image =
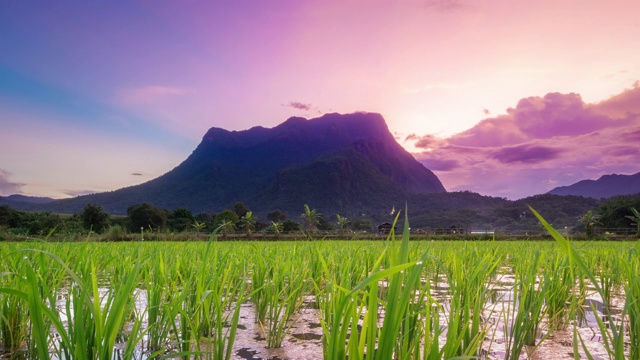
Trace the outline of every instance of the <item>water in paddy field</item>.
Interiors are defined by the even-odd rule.
[[[322,329],[319,318],[319,310],[314,308],[314,297],[307,297],[301,309],[292,317],[281,348],[268,349],[264,333],[260,325],[255,322],[255,307],[249,300],[241,305],[236,337],[232,351],[232,359],[263,360],[285,360],[322,359]],[[493,294],[483,313],[487,326],[486,336],[479,355],[480,359],[503,359],[505,355],[505,328],[513,324],[505,324],[502,311],[508,307],[518,306],[518,300],[513,298],[513,293],[510,289],[514,280],[512,276],[507,275],[502,277],[490,287]],[[599,296],[592,294],[587,299],[574,320],[578,327],[578,332],[589,350],[595,359],[609,359],[603,344],[594,309],[599,317],[603,317],[603,304]],[[530,355],[530,359],[573,359],[573,325],[568,325],[567,330],[557,330],[549,334],[545,333],[545,326],[543,322],[542,336],[547,336]],[[433,284],[431,294],[442,305],[440,321],[440,326],[443,332],[440,338],[442,344],[446,339],[446,321],[448,314],[448,304],[450,300],[449,287],[444,278]],[[139,313],[144,312],[147,306],[146,291],[138,288],[135,293],[135,304]],[[122,336],[118,340],[113,353],[115,359],[121,359],[128,338]],[[624,302],[623,294],[618,294],[612,301],[613,316],[621,314],[619,310]],[[135,359],[147,359],[150,354],[142,349],[148,340],[145,336],[135,353]],[[5,359],[11,358],[22,359],[27,358],[23,352],[1,353],[0,358]],[[64,298],[57,305],[62,320],[66,324],[68,320],[64,311]],[[100,295],[107,293],[108,288],[99,288]],[[201,341],[203,350],[207,349],[207,341]],[[527,359],[526,350],[520,358]],[[55,340],[59,336],[55,333],[51,334]],[[382,310],[379,325],[384,315]],[[142,326],[146,328],[146,319]],[[613,319],[619,324],[619,319]],[[534,350],[528,347],[527,351]],[[384,282],[379,283],[384,286]]]

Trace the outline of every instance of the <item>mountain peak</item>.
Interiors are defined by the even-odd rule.
[[[307,202],[323,212],[382,210],[390,204],[403,202],[412,194],[446,192],[439,179],[397,143],[380,114],[359,112],[351,114],[330,113],[314,119],[292,117],[272,128],[256,127],[247,130],[233,131],[213,127],[207,131],[202,141],[187,159],[171,171],[147,183],[111,192],[64,200],[73,211],[78,211],[88,202],[98,203],[111,213],[124,213],[129,206],[145,202],[169,209],[184,207],[196,212],[217,212],[240,200],[259,213],[265,213],[276,208],[291,212],[297,211]]]
[[[598,180],[583,180],[568,186],[557,187],[547,193],[561,195],[576,195],[585,197],[600,198],[607,198],[619,195],[628,195],[640,193],[640,172],[632,175],[610,174],[601,176]]]

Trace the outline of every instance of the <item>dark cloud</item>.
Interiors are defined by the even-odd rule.
[[[459,161],[452,159],[435,159],[425,158],[420,161],[424,166],[433,171],[450,171],[456,169],[460,167]]]
[[[640,116],[640,82],[636,81],[633,86],[633,87],[624,91],[623,92],[597,104],[592,105],[592,109],[596,112],[612,118],[630,121],[636,120],[637,121]]]
[[[508,164],[517,162],[529,164],[533,164],[555,159],[558,157],[561,152],[559,149],[541,146],[525,145],[519,145],[521,146],[509,147],[505,147],[495,151],[491,155],[491,157],[503,163]]]
[[[520,130],[530,138],[537,139],[568,135],[573,136],[589,133],[607,127],[611,125],[611,119],[596,112],[584,103],[580,95],[574,94],[549,93],[543,97],[531,97],[520,100],[515,109],[509,109],[508,113]]]
[[[76,197],[86,195],[95,194],[99,192],[100,191],[92,190],[65,190],[64,193],[72,197]]]
[[[631,156],[635,157],[640,156],[640,147],[636,146],[614,146],[604,151],[604,154],[619,157]]]
[[[486,118],[470,129],[442,140],[432,135],[420,136],[412,135],[406,139],[416,143],[416,147],[430,150],[414,154],[416,159],[435,172],[448,190],[469,190],[489,195],[507,197],[513,199],[547,192],[557,186],[568,185],[584,179],[597,178],[607,173],[633,174],[640,171],[640,164],[637,160],[640,152],[640,83],[631,88],[597,104],[586,104],[578,94],[550,93],[541,97],[529,97],[521,100],[505,114]]]
[[[141,173],[135,172],[130,175],[137,176],[143,176],[143,174]]]
[[[441,146],[444,145],[444,140],[440,138],[433,135],[424,135],[426,136],[418,137],[417,136],[412,140],[416,140],[416,141],[414,145],[416,148],[429,149],[433,149]]]
[[[620,139],[624,141],[635,142],[639,143],[640,145],[640,128],[639,128],[632,131],[625,133],[620,134]]]
[[[309,111],[313,109],[312,105],[300,102],[293,101],[283,106],[293,107],[292,108],[305,111]]]
[[[409,134],[405,139],[405,141],[409,141],[418,140],[419,138],[420,137],[415,134]]]
[[[21,194],[21,188],[26,184],[10,181],[9,179],[12,175],[12,173],[3,169],[0,169],[0,195],[4,195]]]

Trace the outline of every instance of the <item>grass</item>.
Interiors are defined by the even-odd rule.
[[[571,243],[549,227],[555,242],[450,242],[410,241],[408,219],[404,218],[402,235],[391,234],[385,241],[217,242],[214,235],[208,242],[24,243],[0,243],[0,339],[3,350],[31,359],[68,358],[99,359],[149,357],[231,359],[237,336],[241,307],[249,305],[266,337],[261,346],[275,348],[285,343],[300,311],[317,311],[323,334],[322,343],[324,359],[431,359],[476,357],[503,341],[507,358],[518,358],[525,350],[528,354],[543,346],[547,335],[573,326],[575,353],[593,357],[577,329],[576,314],[594,290],[606,303],[595,330],[604,337],[602,345],[613,358],[639,358],[640,335],[640,257],[635,243]],[[493,287],[509,276],[513,282],[502,285],[507,291],[501,307]],[[612,309],[622,294],[624,303],[621,314],[614,314]],[[505,334],[496,331],[502,324]]]

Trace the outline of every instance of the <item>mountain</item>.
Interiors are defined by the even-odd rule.
[[[403,149],[394,139],[381,115],[372,113],[337,114],[333,113],[309,120],[295,116],[273,128],[256,127],[242,131],[230,131],[212,127],[204,136],[202,141],[187,159],[171,171],[146,183],[114,191],[61,200],[39,206],[38,210],[77,213],[88,203],[96,203],[112,214],[124,214],[129,206],[146,202],[165,209],[186,208],[196,212],[218,212],[240,201],[260,215],[277,208],[295,214],[301,213],[305,203],[326,213],[358,211],[390,208],[392,204],[401,204],[413,195],[446,192],[438,178]]]
[[[22,195],[18,194],[13,194],[15,195],[11,195],[4,197],[0,197],[0,204],[5,204],[9,205],[17,203],[38,204],[44,204],[49,203],[55,200],[51,198],[45,197],[35,197]]]
[[[602,176],[597,180],[583,180],[571,185],[567,186],[558,187],[548,192],[548,194],[563,195],[575,195],[594,198],[598,199],[603,198],[607,198],[620,195],[628,195],[640,193],[640,172],[632,175],[621,175],[615,174]]]

